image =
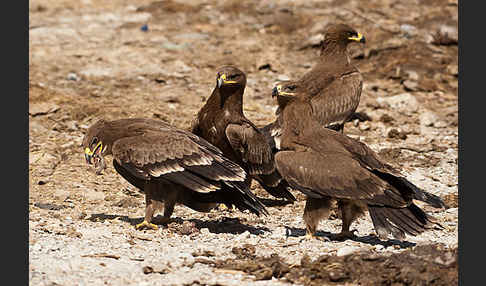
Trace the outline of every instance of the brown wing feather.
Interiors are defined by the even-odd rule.
[[[226,128],[225,132],[229,142],[232,147],[236,152],[241,154],[242,161],[248,166],[249,172],[251,174],[266,174],[271,173],[274,169],[273,154],[271,148],[263,134],[257,130],[257,128],[250,124],[244,123],[242,124],[229,124]]]
[[[214,182],[219,180],[238,181],[243,181],[246,176],[245,172],[238,166],[232,162],[224,158],[218,153],[211,152],[204,144],[198,144],[202,142],[209,144],[196,136],[200,142],[193,141],[192,135],[188,136],[182,132],[147,132],[142,135],[123,138],[115,142],[112,149],[114,159],[122,166],[139,178],[150,179],[164,176],[164,178],[183,185],[192,189],[200,191],[209,191],[220,188],[220,185]]]
[[[324,89],[317,94],[311,97],[310,101],[314,115],[319,122],[325,126],[338,123],[344,123],[356,110],[359,104],[363,81],[361,74],[357,72],[352,72],[354,73],[344,75],[335,79]]]
[[[360,199],[372,204],[400,207],[405,206],[409,203],[405,198],[401,197],[400,192],[368,170],[364,168],[355,160],[343,154],[335,153],[318,153],[310,151],[306,152],[284,151],[279,151],[275,157],[275,162],[277,169],[284,179],[293,187],[311,196],[316,197],[328,196],[336,198],[347,199]]]

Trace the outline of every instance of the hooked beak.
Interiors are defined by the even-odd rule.
[[[362,43],[366,43],[366,40],[364,36],[360,33],[357,33],[359,34],[355,37],[350,37],[347,39],[354,41],[356,41]]]
[[[231,80],[227,80],[227,78],[226,74],[222,74],[218,79],[217,82],[218,88],[221,88],[222,85],[231,84],[238,83],[235,81]]]
[[[92,164],[93,151],[92,153],[91,151],[87,146],[85,149],[85,157],[86,161],[88,164]]]
[[[279,89],[280,89],[279,87],[281,86],[278,85],[276,86],[272,89],[272,98],[278,96],[279,94]]]
[[[94,147],[93,151],[91,151],[87,146],[85,149],[85,158],[88,164],[92,164],[92,159],[94,155],[100,156],[103,151],[103,145],[101,141]]]

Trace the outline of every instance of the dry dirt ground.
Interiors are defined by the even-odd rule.
[[[121,0],[30,0],[29,7],[29,279],[31,285],[401,285],[458,285],[457,249],[458,241],[458,55],[458,0],[295,1]],[[400,166],[411,181],[446,200],[447,209],[438,210],[424,206],[444,227],[401,241],[380,241],[374,235],[370,218],[366,216],[353,223],[359,238],[342,242],[301,241],[305,233],[302,218],[304,197],[295,191],[299,201],[291,205],[273,204],[266,218],[231,210],[198,213],[181,206],[176,207],[172,222],[158,230],[136,231],[133,226],[141,221],[144,213],[144,196],[115,173],[111,166],[99,177],[86,165],[80,145],[86,129],[99,118],[150,117],[167,121],[178,127],[186,128],[215,85],[215,71],[218,66],[231,63],[246,71],[248,79],[243,108],[248,118],[261,126],[272,121],[276,105],[270,95],[274,82],[288,78],[297,78],[313,66],[324,27],[333,22],[346,22],[365,35],[367,44],[350,46],[352,61],[363,73],[365,82],[358,111],[369,116],[369,120],[349,122],[345,127],[347,134],[363,141],[396,166]],[[334,215],[319,226],[322,237],[340,231],[340,220]],[[270,199],[255,182],[254,191],[261,197]]]

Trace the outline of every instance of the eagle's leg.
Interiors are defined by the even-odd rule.
[[[338,207],[341,213],[342,225],[341,232],[332,236],[333,240],[343,240],[350,239],[355,237],[354,233],[357,230],[351,230],[350,232],[350,227],[353,221],[363,213],[364,211],[363,207],[351,201],[343,200],[338,201]]]
[[[150,184],[147,184],[145,188],[145,199],[146,203],[145,216],[144,221],[141,223],[136,225],[136,229],[140,230],[145,228],[148,229],[152,229],[156,230],[158,229],[157,225],[151,223],[155,210],[154,205],[152,201],[151,194],[150,190],[151,186]]]
[[[176,202],[175,200],[166,200],[164,203],[164,213],[163,217],[159,218],[159,216],[156,220],[156,224],[166,224],[170,222],[170,218],[174,210],[174,209]]]
[[[170,188],[170,189],[166,188],[164,191],[165,195],[164,196],[164,212],[163,217],[158,217],[154,218],[153,222],[156,224],[167,224],[170,222],[170,218],[173,213],[174,209],[175,206],[178,200],[178,189],[174,188]]]
[[[305,239],[317,239],[326,240],[316,235],[317,228],[320,220],[328,217],[330,212],[331,202],[330,198],[311,198],[307,198],[307,199],[304,211],[303,218],[306,225],[306,234]]]

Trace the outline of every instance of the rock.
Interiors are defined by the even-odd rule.
[[[371,127],[369,123],[368,122],[364,122],[364,123],[359,124],[359,129],[362,131],[366,131],[370,129]]]
[[[458,75],[458,65],[456,64],[452,64],[448,65],[446,69],[447,73],[449,73],[449,74],[457,77]]]
[[[178,51],[185,49],[189,46],[188,45],[187,43],[181,44],[176,44],[169,41],[166,41],[161,44],[161,46],[162,48],[167,50]]]
[[[417,81],[419,80],[419,76],[417,72],[413,70],[407,70],[403,72],[407,75],[407,76],[409,80],[413,81]]]
[[[394,119],[394,118],[389,115],[385,113],[386,114],[384,114],[380,117],[380,121],[384,123],[389,123],[395,120]]]
[[[407,93],[400,94],[388,97],[383,97],[377,98],[377,102],[383,107],[389,107],[391,108],[407,114],[417,112],[419,108],[419,104],[416,98],[411,93]]]
[[[447,124],[443,121],[441,121],[437,114],[429,110],[426,110],[420,114],[419,119],[421,125],[427,127],[435,127],[442,128],[447,126]]]
[[[289,81],[290,79],[291,78],[286,75],[280,74],[279,76],[278,74],[277,81]]]
[[[406,133],[402,131],[398,128],[391,128],[387,133],[387,137],[390,138],[394,138],[398,139],[405,140],[407,137]]]
[[[417,91],[418,89],[418,83],[416,81],[410,80],[406,80],[402,83],[406,91]]]
[[[210,234],[210,232],[208,228],[203,228],[201,229],[200,230],[200,234],[205,236]]]
[[[354,252],[359,249],[357,247],[349,246],[344,246],[346,247],[339,248],[336,254],[338,256],[345,256],[350,254]]]
[[[405,33],[405,34],[409,36],[413,36],[417,35],[418,31],[416,27],[412,25],[407,24],[404,24],[400,25],[400,30]]]
[[[68,80],[79,81],[80,79],[76,73],[69,73],[67,76],[67,78]]]
[[[458,30],[457,26],[443,25],[441,25],[437,30],[435,34],[433,35],[431,43],[437,45],[457,45],[458,43]]]
[[[57,104],[50,102],[43,102],[39,103],[33,103],[29,104],[29,115],[33,116],[44,115],[49,113],[53,113],[60,109],[60,108]]]

